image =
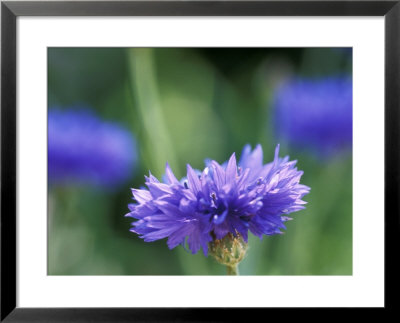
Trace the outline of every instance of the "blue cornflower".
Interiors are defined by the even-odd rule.
[[[108,187],[116,185],[127,179],[132,172],[136,162],[136,143],[131,133],[114,123],[103,121],[90,110],[85,108],[68,110],[50,109],[48,116],[48,159],[49,181],[53,184],[67,184],[71,183],[97,185]]]
[[[273,103],[274,115],[273,119],[276,132],[279,138],[286,141],[294,147],[305,149],[315,152],[318,156],[329,156],[352,147],[352,78],[339,76],[320,79],[309,79],[299,78],[289,81],[279,88],[275,94]]]
[[[263,153],[260,144],[252,151],[248,144],[244,148],[238,166],[234,153],[224,167],[215,161],[209,161],[203,172],[197,172],[188,164],[186,180],[178,181],[168,164],[166,165],[165,182],[161,182],[151,175],[145,177],[148,189],[132,189],[133,197],[137,203],[129,205],[130,212],[126,215],[139,220],[132,223],[133,227],[131,231],[138,234],[147,242],[168,238],[167,244],[171,250],[180,244],[184,246],[187,244],[192,253],[196,253],[201,247],[207,256],[209,242],[222,239],[229,234],[235,236],[241,236],[247,244],[248,231],[259,237],[281,233],[280,229],[285,229],[284,222],[290,219],[286,214],[303,209],[306,202],[302,201],[302,197],[309,192],[309,187],[298,183],[303,173],[295,168],[296,161],[289,161],[288,156],[282,159],[278,157],[279,144],[276,149],[273,163],[263,164]]]

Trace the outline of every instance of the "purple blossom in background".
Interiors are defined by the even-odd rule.
[[[114,123],[103,121],[88,109],[76,109],[66,110],[50,109],[48,116],[48,160],[49,182],[53,184],[83,184],[98,185],[106,187],[112,187],[121,183],[131,175],[136,162],[136,143],[131,133],[127,130]]]
[[[279,88],[275,94],[273,105],[274,113],[274,124],[275,130],[279,138],[288,142],[291,146],[303,149],[307,149],[313,151],[320,156],[329,156],[352,147],[352,80],[348,77],[331,77],[322,79],[302,79],[300,78],[289,81]]]
[[[298,183],[303,173],[295,168],[296,161],[289,161],[289,157],[279,158],[279,145],[276,147],[274,160],[270,163],[263,165],[263,151],[259,144],[254,150],[248,145],[244,147],[238,166],[234,153],[224,167],[214,161],[209,161],[202,172],[197,172],[188,164],[186,180],[178,181],[167,163],[164,183],[160,182],[153,176],[145,177],[148,189],[132,189],[133,197],[137,203],[129,205],[130,212],[126,215],[139,220],[132,223],[131,231],[138,234],[147,242],[168,238],[167,245],[171,249],[179,245],[187,245],[194,254],[202,247],[206,256],[209,242],[215,239],[221,239],[229,233],[235,235],[240,234],[247,243],[248,237],[248,231],[259,237],[281,233],[281,229],[285,229],[284,222],[290,219],[287,214],[303,209],[305,203],[301,198],[309,192],[309,187]]]

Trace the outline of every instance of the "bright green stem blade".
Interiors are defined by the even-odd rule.
[[[164,113],[158,95],[158,87],[155,68],[153,48],[133,48],[128,50],[129,68],[131,83],[132,94],[137,105],[138,115],[143,125],[144,133],[144,154],[148,167],[154,174],[159,175],[164,173],[165,163],[168,161],[170,165],[176,165],[176,158],[173,147],[171,138],[167,128],[163,114]]]

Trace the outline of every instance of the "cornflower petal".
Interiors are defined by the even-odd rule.
[[[197,174],[194,171],[190,165],[188,163],[187,168],[187,176],[189,184],[190,189],[192,190],[195,195],[197,195],[201,190],[201,184]]]
[[[176,178],[171,169],[168,163],[166,163],[166,170],[165,170],[167,181],[168,179],[169,184],[179,184],[179,182]]]

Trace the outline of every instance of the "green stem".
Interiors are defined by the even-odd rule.
[[[146,162],[153,173],[157,176],[161,176],[164,172],[165,163],[167,160],[172,167],[177,165],[177,158],[174,152],[172,141],[164,116],[165,112],[158,96],[159,90],[156,75],[156,68],[154,58],[154,50],[150,48],[133,48],[128,50],[129,66],[129,70],[131,82],[131,90],[137,106],[138,116],[141,120],[144,137],[142,145]]]
[[[239,275],[238,265],[235,265],[231,266],[227,265],[227,275]]]

